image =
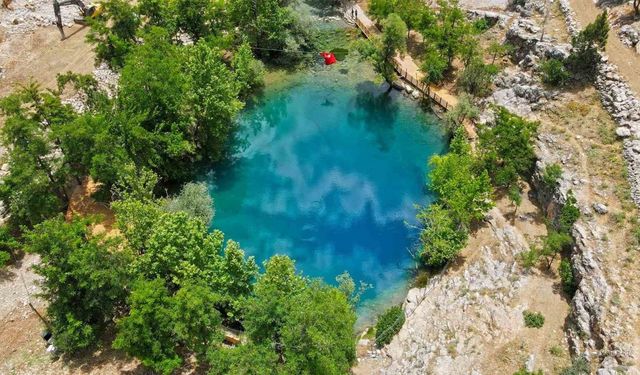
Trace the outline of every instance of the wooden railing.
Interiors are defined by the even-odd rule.
[[[397,73],[404,79],[425,95],[431,99],[445,110],[450,110],[454,107],[450,104],[427,85],[418,78],[417,73],[410,73],[402,66],[402,62],[394,58],[392,62]],[[355,23],[365,36],[369,39],[373,36],[381,33],[375,25],[368,26],[363,23],[360,17],[356,17]]]

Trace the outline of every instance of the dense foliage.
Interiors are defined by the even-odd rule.
[[[494,188],[508,197],[517,208],[521,201],[520,181],[531,178],[535,161],[533,146],[533,139],[536,134],[537,124],[527,121],[503,108],[496,108],[495,121],[482,129],[477,150],[473,151],[467,141],[465,131],[460,125],[464,116],[473,116],[471,105],[463,104],[465,108],[455,110],[448,122],[452,123],[453,135],[448,154],[433,157],[430,161],[432,169],[428,177],[430,187],[438,196],[437,203],[421,210],[417,216],[423,228],[420,235],[421,245],[418,253],[422,264],[432,267],[441,267],[454,258],[466,244],[468,233],[472,226],[482,220],[489,209],[493,207]]]
[[[545,318],[542,314],[538,312],[533,312],[527,310],[523,312],[523,317],[525,326],[529,328],[540,328],[544,325],[545,319]]]
[[[34,266],[35,272],[44,278],[42,297],[49,302],[47,313],[56,345],[61,351],[74,352],[94,345],[113,317],[124,305],[130,278],[129,267],[132,257],[128,251],[111,251],[118,246],[117,240],[91,235],[90,223],[85,220],[75,219],[67,223],[61,218],[53,218],[35,226],[33,230],[25,235],[25,250],[40,255],[41,263]]]
[[[398,333],[405,321],[405,314],[401,305],[391,307],[378,317],[376,327],[376,334],[375,338],[376,346],[380,348],[390,343],[394,335]]]

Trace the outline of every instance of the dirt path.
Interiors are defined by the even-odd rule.
[[[4,40],[0,39],[0,65],[3,69],[4,77],[0,79],[0,97],[7,95],[12,91],[16,84],[23,84],[33,78],[45,87],[52,88],[56,86],[56,74],[71,71],[78,73],[91,73],[94,68],[94,56],[91,46],[84,41],[89,28],[76,25],[66,29],[67,39],[60,41],[60,34],[55,26],[46,27],[38,29],[32,33],[22,34],[7,34]]]
[[[610,30],[606,49],[606,53],[610,61],[618,67],[619,73],[623,76],[637,96],[640,96],[640,57],[631,48],[624,46],[616,34],[616,30]],[[576,15],[576,17],[582,28],[592,21],[604,10],[596,6],[592,0],[570,0],[570,4]]]

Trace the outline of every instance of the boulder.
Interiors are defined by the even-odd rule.
[[[615,131],[616,135],[621,138],[626,138],[630,136],[631,136],[631,130],[625,127],[617,127]]]
[[[594,203],[593,206],[594,211],[601,215],[607,214],[608,213],[608,209],[606,205],[602,203]]]

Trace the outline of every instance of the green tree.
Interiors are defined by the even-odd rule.
[[[0,270],[8,263],[11,258],[13,253],[20,248],[20,242],[13,237],[10,231],[8,226],[4,225],[0,227]]]
[[[573,49],[570,55],[567,59],[567,65],[570,70],[588,80],[593,80],[596,76],[598,64],[602,61],[598,52],[605,49],[608,33],[610,28],[607,19],[608,15],[606,10],[598,15],[594,21],[588,25],[575,36],[572,39],[572,45]]]
[[[560,252],[572,243],[573,241],[572,237],[567,234],[562,232],[550,231],[547,236],[540,252],[540,255],[544,257],[546,262],[547,269],[550,269],[553,262]]]
[[[395,12],[397,9],[396,5],[397,1],[395,0],[372,0],[369,6],[369,13],[374,19],[379,21],[384,20],[391,14]]]
[[[522,193],[520,188],[517,184],[513,184],[509,189],[507,193],[507,195],[509,199],[512,203],[514,207],[513,219],[515,220],[517,209],[521,204],[522,202]]]
[[[376,335],[375,340],[377,348],[381,348],[390,343],[392,339],[401,329],[405,321],[405,315],[404,311],[400,305],[396,305],[391,307],[378,317],[376,324]]]
[[[499,72],[496,66],[491,64],[487,65],[480,59],[472,59],[468,63],[458,79],[457,83],[459,87],[467,93],[476,96],[486,96],[491,93],[491,86],[493,81],[493,77]]]
[[[156,279],[151,281],[143,280],[137,281],[134,285],[128,301],[130,308],[129,315],[117,322],[117,335],[113,343],[113,347],[124,351],[128,354],[137,358],[146,366],[159,373],[169,375],[182,364],[182,360],[176,351],[178,339],[174,332],[174,317],[173,302],[163,280]]]
[[[138,168],[132,163],[128,163],[123,166],[123,168],[118,171],[118,178],[112,189],[113,194],[117,199],[142,201],[143,202],[153,200],[153,191],[158,182],[158,176],[152,171],[144,167]]]
[[[466,244],[468,235],[466,229],[460,227],[459,223],[455,220],[454,216],[450,211],[445,209],[439,204],[432,204],[427,208],[420,210],[418,217],[422,227],[420,234],[420,239],[421,245],[420,256],[423,262],[429,266],[438,267],[442,266],[454,258]]]
[[[534,168],[536,159],[533,147],[533,139],[537,133],[537,123],[528,121],[502,108],[497,109],[495,124],[491,127],[486,127],[480,130],[480,153],[486,167],[495,185],[499,187],[507,188],[517,183],[520,178],[528,179]]]
[[[129,277],[128,266],[131,260],[128,252],[120,250],[116,251],[117,240],[90,235],[91,228],[88,221],[76,219],[68,223],[59,218],[55,218],[40,223],[24,235],[25,251],[38,254],[42,261],[33,267],[36,273],[43,277],[42,296],[48,303],[47,313],[57,348],[65,352],[74,352],[94,345],[118,309],[123,306]]]
[[[208,357],[208,361],[212,365],[208,375],[274,375],[278,374],[278,367],[273,365],[278,362],[278,357],[273,348],[268,345],[258,345],[250,342],[234,348],[217,348],[209,352]]]
[[[282,335],[282,328],[286,322],[289,311],[292,306],[291,301],[292,297],[302,292],[305,286],[305,280],[295,272],[294,262],[286,256],[275,255],[265,262],[264,266],[265,270],[264,274],[259,277],[254,289],[254,295],[247,307],[245,327],[250,337],[258,344],[274,344],[279,357],[283,358]]]
[[[224,2],[217,0],[175,0],[176,20],[176,26],[188,35],[196,42],[201,38],[213,34],[219,34],[223,29],[225,25],[227,17],[224,7]]]
[[[407,39],[410,35],[409,34],[410,30],[415,30],[418,26],[420,22],[421,14],[426,7],[424,2],[420,0],[396,0],[394,6],[393,13],[397,13],[407,26]]]
[[[493,205],[491,198],[492,189],[487,171],[478,171],[477,162],[467,149],[459,152],[451,152],[442,156],[433,156],[429,162],[432,169],[429,175],[431,189],[438,194],[440,201],[462,228],[468,228],[472,221],[481,220],[485,214]]]
[[[542,181],[545,187],[552,190],[556,188],[559,184],[559,181],[562,175],[562,169],[559,164],[555,163],[544,166],[546,167],[543,170],[542,177]]]
[[[356,284],[350,275],[347,271],[346,271],[336,277],[336,281],[338,284],[337,289],[341,291],[347,298],[351,306],[355,309],[359,303],[363,294],[365,293],[367,289],[371,288],[371,285],[360,281],[358,288],[356,288]]]
[[[291,301],[292,309],[287,315],[281,331],[285,359],[284,373],[297,374],[309,374],[313,373],[328,374],[345,374],[349,372],[356,359],[355,346],[355,338],[353,334],[353,326],[356,320],[355,312],[342,292],[319,281],[313,281],[305,286],[302,292],[294,296]]]
[[[185,212],[192,218],[202,221],[205,226],[209,226],[213,219],[215,213],[213,200],[209,193],[206,183],[195,183],[191,182],[185,184],[178,195],[168,201],[165,206],[165,209],[170,212]]]
[[[216,253],[220,256],[219,261],[215,263],[215,268],[210,275],[210,285],[221,295],[220,305],[225,316],[230,319],[238,319],[242,317],[241,314],[246,309],[247,299],[253,291],[253,285],[258,274],[258,268],[253,257],[245,257],[245,253],[240,247],[239,243],[229,240],[223,250],[223,234],[219,231],[214,231],[213,236],[216,243]]]
[[[488,46],[487,51],[491,56],[491,64],[495,64],[496,59],[501,58],[509,54],[513,50],[512,46],[508,44],[504,44],[494,41]]]
[[[2,143],[7,150],[6,160],[9,166],[9,174],[4,177],[0,190],[0,197],[7,207],[10,215],[10,223],[15,226],[23,225],[32,226],[54,215],[66,207],[68,201],[67,184],[71,175],[70,166],[61,155],[60,140],[56,138],[57,130],[61,125],[74,120],[76,116],[70,106],[64,105],[55,93],[42,91],[36,83],[32,83],[21,87],[14,93],[0,100],[0,114],[5,115],[5,122],[0,134]]]
[[[216,308],[220,297],[202,282],[193,282],[185,285],[177,291],[174,297],[172,297],[173,303],[174,330],[177,337],[185,346],[188,349],[196,354],[200,360],[204,359],[209,349],[222,343],[224,335],[221,329],[222,318],[219,312]]]
[[[433,48],[429,48],[425,54],[423,64],[421,65],[421,69],[424,74],[423,81],[425,84],[438,83],[442,81],[449,66],[449,64],[446,57],[441,54],[441,52]]]
[[[566,84],[569,80],[571,76],[570,72],[566,69],[563,61],[556,59],[549,59],[541,63],[540,66],[542,77],[543,82],[549,85],[554,86],[562,86]]]
[[[450,68],[454,59],[460,52],[464,44],[463,42],[472,32],[472,27],[466,19],[464,11],[459,6],[457,0],[438,0],[438,12],[434,16],[427,12],[422,18],[420,30],[425,38],[426,49],[433,48],[437,49],[447,62],[447,67]]]
[[[161,219],[161,211],[158,205],[153,202],[144,202],[133,200],[123,200],[112,203],[112,207],[116,214],[116,223],[117,227],[126,240],[127,243],[134,253],[141,255],[145,253],[148,247],[148,241],[152,234],[156,224]]]
[[[479,114],[479,109],[474,104],[470,96],[463,93],[458,99],[458,102],[453,109],[445,113],[444,117],[444,121],[447,128],[453,134],[457,129],[463,125],[466,120],[475,120]]]
[[[138,274],[142,275],[148,279],[163,279],[171,289],[182,285],[190,280],[200,279],[207,281],[207,277],[217,254],[216,247],[217,237],[207,234],[206,229],[201,221],[189,218],[187,214],[182,212],[162,214],[154,225],[146,243],[144,252],[135,259],[134,268]]]
[[[308,30],[303,29],[290,6],[293,0],[263,0],[258,2],[251,0],[233,0],[225,5],[229,9],[232,21],[236,25],[259,56],[267,58],[274,58],[285,55],[289,60],[299,60],[301,55],[297,52],[303,52],[309,49],[309,40]]]
[[[577,289],[577,282],[574,276],[572,266],[570,260],[566,259],[563,259],[560,264],[559,269],[559,274],[561,281],[562,286],[564,291],[572,298]]]
[[[186,66],[189,88],[190,110],[195,123],[193,129],[188,129],[194,134],[186,139],[196,146],[197,158],[213,162],[219,161],[225,156],[233,134],[236,128],[235,117],[244,105],[238,98],[240,88],[233,73],[222,60],[222,52],[201,41],[189,49]]]
[[[90,20],[91,29],[87,35],[87,41],[95,46],[94,50],[97,62],[105,62],[113,68],[121,68],[124,64],[126,56],[132,49],[136,42],[136,35],[141,22],[140,17],[136,14],[135,7],[126,1],[122,0],[108,0],[103,5],[104,9],[100,17]]]
[[[557,226],[559,231],[565,233],[570,233],[574,223],[579,219],[580,215],[580,211],[577,205],[577,201],[574,195],[572,190],[567,191],[567,198],[564,204],[559,213]]]
[[[395,79],[395,71],[393,63],[393,59],[398,52],[404,52],[406,49],[406,40],[407,28],[401,18],[396,14],[391,14],[383,21],[383,32],[379,41],[377,41],[377,50],[374,59],[374,68],[385,80],[389,84]]]
[[[255,59],[250,46],[248,43],[243,43],[238,47],[233,56],[231,63],[232,68],[235,73],[237,81],[240,86],[239,91],[239,96],[242,98],[246,98],[257,89],[264,84],[264,65],[260,61]]]

